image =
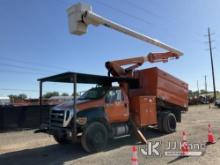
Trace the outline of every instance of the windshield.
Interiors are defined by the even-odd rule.
[[[97,88],[93,88],[87,91],[81,96],[80,95],[79,100],[95,99],[98,99],[104,96],[107,90],[105,88],[101,87],[95,87]]]

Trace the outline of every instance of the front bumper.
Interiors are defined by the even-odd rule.
[[[35,130],[34,133],[44,133],[55,136],[61,137],[65,137],[70,140],[74,142],[78,142],[80,137],[82,136],[82,133],[76,133],[75,135],[71,128],[67,127],[68,128],[62,127],[52,126],[47,123],[43,123],[38,130]]]

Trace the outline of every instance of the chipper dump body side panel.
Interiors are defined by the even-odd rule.
[[[137,90],[136,95],[140,94],[143,95],[152,96],[156,96],[158,100],[159,99],[165,102],[170,103],[183,108],[187,108],[188,102],[188,84],[171,75],[155,67],[138,71],[135,72],[135,78],[136,76],[139,80],[140,89]]]

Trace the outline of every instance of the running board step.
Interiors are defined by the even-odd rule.
[[[126,135],[125,135],[113,137],[113,139],[119,139],[127,137],[130,137],[132,135],[128,134]]]

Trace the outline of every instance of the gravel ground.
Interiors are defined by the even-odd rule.
[[[168,141],[177,142],[181,142],[181,132],[186,130],[188,143],[197,144],[204,144],[207,140],[207,127],[208,123],[212,124],[215,137],[217,141],[216,144],[207,146],[203,156],[195,157],[187,157],[181,158],[177,156],[169,157],[164,156],[156,157],[147,157],[140,153],[140,148],[146,147],[137,143],[134,139],[128,138],[120,139],[112,141],[105,151],[94,154],[88,154],[81,148],[80,144],[68,145],[61,146],[54,141],[52,137],[45,134],[34,134],[33,131],[26,131],[3,133],[0,134],[0,164],[2,165],[9,164],[7,165],[20,164],[24,165],[29,164],[35,165],[44,164],[59,165],[63,164],[72,165],[70,164],[79,165],[87,164],[106,165],[131,164],[131,155],[132,157],[131,147],[135,144],[138,148],[138,160],[140,165],[145,164],[157,165],[160,164],[204,164],[215,165],[220,163],[220,139],[219,141],[220,133],[220,109],[214,108],[209,109],[207,105],[202,106],[191,106],[188,112],[183,114],[182,123],[178,124],[177,128],[178,128],[177,132],[167,135],[162,134],[154,129],[146,129],[144,133],[148,140],[153,142],[158,141],[162,142],[161,149],[162,152],[168,145]]]

